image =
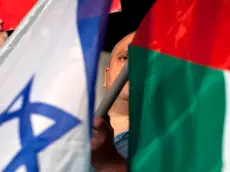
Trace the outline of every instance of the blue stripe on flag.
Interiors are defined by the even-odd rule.
[[[87,81],[89,100],[89,117],[90,123],[89,127],[91,132],[92,125],[92,121],[94,113],[95,88],[97,73],[98,62],[104,39],[107,20],[110,4],[110,0],[78,0],[77,20],[79,33],[84,56],[86,72],[87,77]]]

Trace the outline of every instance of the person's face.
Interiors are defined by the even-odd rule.
[[[110,64],[108,68],[106,68],[105,77],[104,87],[108,90],[110,89],[113,83],[116,79],[122,69],[128,58],[128,47],[132,40],[134,36],[134,33],[131,33],[120,41],[114,48],[111,54],[111,59]],[[128,100],[129,96],[129,83],[127,82],[124,87],[119,97],[125,100]]]

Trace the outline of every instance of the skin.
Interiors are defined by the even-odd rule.
[[[105,87],[107,91],[109,90],[117,77],[122,69],[128,58],[128,47],[132,40],[134,36],[134,33],[131,33],[125,37],[120,41],[117,44],[114,48],[111,54],[111,59],[109,67],[106,68],[105,77],[104,87]],[[129,95],[129,83],[126,83],[126,84],[121,92],[120,96],[117,98],[123,100],[128,101]]]
[[[3,44],[4,44],[8,37],[7,32],[3,32],[2,30],[2,26],[1,26],[3,22],[0,18],[0,48],[1,48]]]
[[[110,118],[110,122],[106,122],[105,119],[95,114],[93,126],[93,135],[91,143],[92,151],[92,166],[99,172],[123,172],[127,171],[127,165],[126,161],[117,151],[114,144],[114,132],[115,135],[128,130],[129,126],[128,102],[129,98],[129,83],[127,82],[116,101],[111,109],[109,113]],[[108,68],[106,68],[105,75],[105,79],[104,86],[108,92],[126,62],[128,58],[128,46],[131,42],[133,38],[135,33],[132,33],[122,39],[114,48],[111,54],[111,59],[110,64]]]
[[[118,172],[123,172],[127,171],[127,168],[126,161],[117,151],[114,144],[113,137],[114,139],[114,134],[113,129],[104,119],[99,116],[95,116],[93,126],[93,136],[91,142],[92,153],[91,156],[91,162],[92,166],[96,169],[97,172],[115,172],[120,171]]]
[[[111,54],[111,60],[108,68],[106,68],[105,75],[105,79],[104,86],[108,92],[109,90],[119,74],[126,62],[128,58],[128,47],[131,42],[133,38],[135,33],[131,33],[125,37],[120,41],[117,44],[114,48]],[[109,112],[111,126],[114,128],[114,134],[117,135],[125,131],[129,130],[129,114],[128,110],[129,100],[129,82],[127,82],[121,92],[117,99],[113,105]]]

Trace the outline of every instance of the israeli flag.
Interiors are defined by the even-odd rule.
[[[109,0],[39,0],[35,7],[29,13],[8,41],[4,47],[0,49],[0,158],[0,171],[11,172],[17,171],[22,172],[26,171],[31,172],[45,171],[46,172],[84,172],[89,170],[90,166],[90,131],[94,107],[94,90],[96,78],[98,58],[101,47],[109,4]]]

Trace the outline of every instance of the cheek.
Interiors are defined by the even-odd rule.
[[[120,73],[122,68],[122,66],[117,66],[117,67],[112,69],[110,73],[111,82],[114,82]]]
[[[126,83],[126,84],[122,90],[122,91],[120,95],[124,98],[125,98],[125,99],[129,97],[129,84]]]
[[[124,87],[124,90],[127,92],[129,92],[129,84],[127,82]]]

